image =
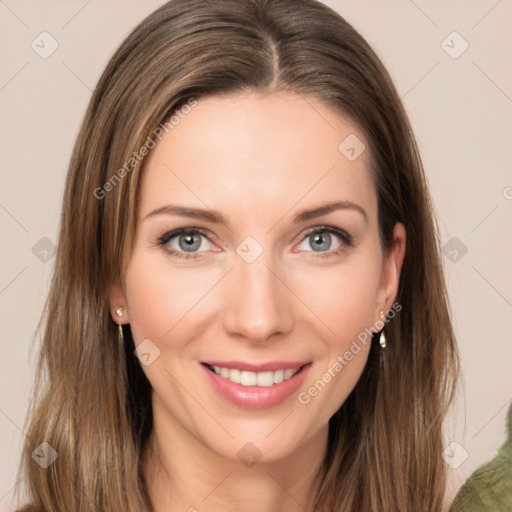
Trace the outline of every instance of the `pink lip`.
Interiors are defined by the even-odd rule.
[[[215,366],[222,366],[228,368],[236,368],[247,371],[274,371],[278,369],[289,369],[302,368],[294,376],[280,383],[269,387],[249,386],[234,383],[216,374],[207,367],[204,363],[200,364],[216,391],[236,406],[253,409],[262,409],[271,407],[279,404],[287,399],[291,396],[301,387],[312,364],[313,363],[294,363],[274,362],[261,365],[256,365],[247,363],[229,362],[215,362]]]

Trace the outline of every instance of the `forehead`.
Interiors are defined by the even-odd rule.
[[[279,212],[283,214],[297,205],[297,210],[328,201],[346,200],[361,203],[371,219],[376,213],[376,197],[373,183],[370,176],[368,147],[364,135],[357,126],[313,96],[305,96],[290,92],[281,92],[268,95],[252,94],[241,94],[219,97],[200,98],[195,106],[180,116],[179,120],[148,155],[144,165],[139,210],[142,217],[150,211],[170,203],[176,203],[222,210],[227,217],[246,218],[254,222],[267,216],[266,222],[271,222]]]

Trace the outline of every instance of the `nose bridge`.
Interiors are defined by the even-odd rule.
[[[260,254],[254,260],[254,251],[251,257],[245,257],[257,248],[248,241],[248,245],[240,244],[237,250],[238,254],[235,260],[235,267],[231,273],[227,293],[229,294],[224,315],[224,325],[227,331],[233,334],[239,334],[254,341],[264,341],[274,334],[287,332],[292,326],[292,313],[290,309],[290,298],[274,267],[270,250],[260,250]],[[249,247],[249,251],[242,252]]]

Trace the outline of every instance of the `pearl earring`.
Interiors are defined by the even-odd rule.
[[[382,329],[380,333],[379,342],[383,350],[386,346],[386,338],[384,333],[384,329]],[[384,311],[380,311],[380,318],[384,321],[386,316],[384,313]]]
[[[121,323],[118,324],[119,337],[119,341],[120,345],[124,345],[124,339],[123,328]],[[122,318],[123,314],[123,310],[121,306],[115,310],[115,315],[120,318]]]

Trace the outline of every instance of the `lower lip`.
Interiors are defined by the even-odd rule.
[[[281,403],[290,397],[300,388],[304,381],[307,373],[311,367],[310,363],[301,368],[301,370],[292,377],[278,384],[266,387],[254,386],[245,386],[234,383],[216,374],[203,364],[200,365],[206,373],[214,387],[221,395],[236,406],[253,409],[262,409],[272,407]]]

